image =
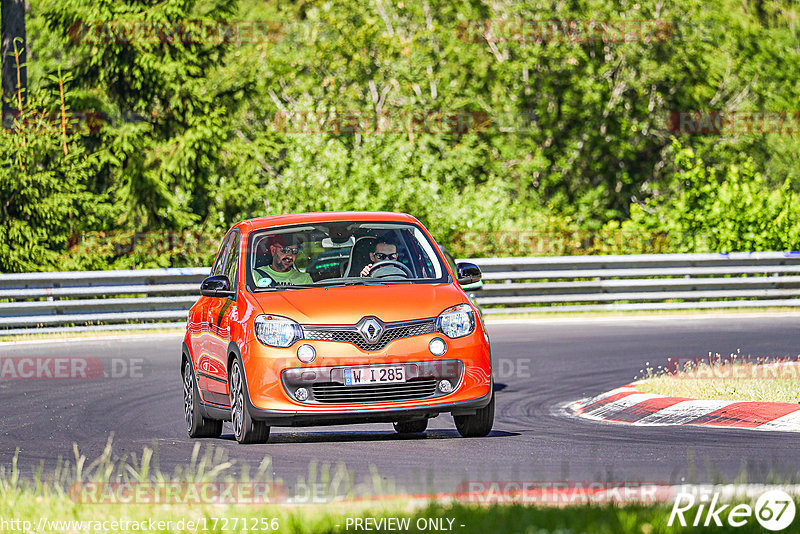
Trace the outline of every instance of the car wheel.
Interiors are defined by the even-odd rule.
[[[258,443],[263,443],[267,441],[271,428],[262,421],[254,421],[250,415],[245,402],[245,387],[244,374],[239,360],[235,359],[231,367],[229,387],[231,404],[232,423],[236,440],[241,444]]]
[[[419,420],[397,422],[393,423],[394,430],[400,434],[412,434],[423,433],[427,429],[428,423],[428,419],[423,419]]]
[[[200,410],[200,398],[196,380],[190,363],[187,359],[183,372],[185,421],[188,434],[191,438],[218,437],[221,435],[223,421],[211,419],[204,417]]]
[[[454,416],[455,424],[459,434],[463,437],[483,437],[489,434],[492,429],[495,409],[495,400],[493,392],[492,397],[488,405],[484,408],[478,409],[474,415],[468,415]]]

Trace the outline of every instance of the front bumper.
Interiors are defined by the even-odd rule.
[[[285,391],[293,398],[297,398],[296,392],[302,387],[309,397],[299,401],[304,404],[317,405],[346,404],[363,404],[422,399],[432,399],[449,395],[457,390],[463,377],[463,364],[457,360],[410,362],[376,366],[317,367],[312,370],[305,368],[286,369],[282,373],[282,380]],[[347,372],[351,373],[349,380],[353,381],[353,374],[379,376],[389,370],[401,370],[404,376],[404,382],[348,384]],[[442,381],[446,381],[447,388],[441,388]]]
[[[472,415],[479,409],[488,405],[491,400],[493,392],[491,386],[488,393],[481,397],[471,400],[425,406],[385,408],[365,411],[341,410],[333,410],[317,411],[310,413],[302,411],[290,412],[279,412],[251,407],[250,412],[253,419],[264,421],[270,426],[307,426],[394,422],[434,417],[442,413],[450,413],[454,415]]]
[[[457,339],[444,338],[449,348],[443,357],[434,357],[428,349],[430,340],[442,334],[433,333],[395,340],[379,351],[365,351],[350,343],[316,340],[302,340],[285,349],[266,347],[257,342],[250,344],[248,354],[243,353],[251,416],[275,426],[297,426],[399,421],[433,416],[443,413],[468,414],[490,403],[492,389],[490,348],[482,333],[476,330],[473,334]],[[317,383],[329,385],[341,379],[341,368],[387,366],[402,366],[412,371],[407,378],[413,380],[427,378],[450,379],[455,389],[447,394],[437,390],[435,394],[426,397],[407,400],[393,399],[383,402],[365,400],[344,402],[328,399],[323,402],[313,396],[304,403],[293,398],[294,391],[301,386],[311,388]],[[296,357],[297,348],[304,343],[312,345],[318,357],[310,364],[302,364]]]

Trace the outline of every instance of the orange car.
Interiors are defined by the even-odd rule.
[[[391,422],[398,433],[420,433],[426,430],[429,419],[447,411],[453,415],[458,432],[465,437],[486,436],[491,430],[495,413],[489,340],[478,312],[461,287],[481,280],[481,271],[472,263],[459,263],[454,274],[434,240],[417,219],[405,214],[375,212],[304,213],[254,219],[237,223],[224,237],[210,276],[201,283],[202,296],[190,310],[182,354],[186,428],[191,437],[218,437],[224,421],[231,421],[237,441],[247,443],[267,441],[271,426],[296,426]]]

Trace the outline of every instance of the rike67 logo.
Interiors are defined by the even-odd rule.
[[[795,504],[791,496],[784,491],[775,489],[768,491],[759,496],[754,506],[745,503],[734,505],[720,503],[721,497],[720,493],[716,492],[711,495],[703,494],[698,497],[694,494],[682,492],[677,494],[668,521],[668,526],[672,526],[676,522],[683,527],[690,525],[696,527],[722,526],[739,527],[746,525],[754,518],[764,529],[772,531],[781,531],[790,526],[795,518],[796,510]]]

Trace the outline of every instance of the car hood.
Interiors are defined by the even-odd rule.
[[[354,324],[366,316],[374,316],[386,322],[435,317],[448,308],[455,305],[468,302],[464,292],[454,284],[394,284],[375,286],[357,286],[301,289],[250,294],[264,313],[288,317],[302,324]]]

